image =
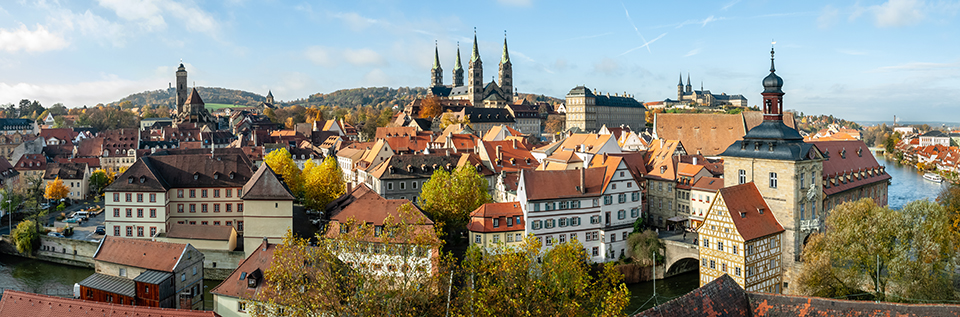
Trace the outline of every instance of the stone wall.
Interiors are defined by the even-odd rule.
[[[244,251],[238,251],[206,250],[198,250],[204,254],[204,278],[210,280],[224,280],[232,273],[245,258]]]
[[[40,236],[40,246],[36,254],[36,258],[41,260],[69,265],[93,268],[94,264],[93,257],[99,245],[98,242],[61,238],[46,236]]]

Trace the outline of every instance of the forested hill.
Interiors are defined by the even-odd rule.
[[[215,87],[196,87],[201,98],[206,103],[230,104],[254,106],[265,100],[265,96],[245,91]],[[165,89],[150,91],[146,91],[130,95],[118,101],[112,103],[109,105],[116,105],[129,100],[135,107],[163,105],[169,107],[174,107],[176,99],[176,92],[174,88]]]
[[[306,107],[313,106],[326,106],[346,108],[354,108],[360,106],[372,106],[376,108],[399,106],[403,107],[415,99],[427,96],[427,89],[422,87],[402,87],[398,88],[382,87],[364,87],[338,90],[330,93],[314,93],[307,98],[280,102],[282,106],[298,105]],[[199,94],[205,103],[231,104],[253,106],[265,100],[265,96],[245,91],[214,87],[197,87]],[[169,107],[174,107],[176,94],[174,88],[135,93],[109,105],[117,105],[125,101],[130,101],[133,107],[152,106],[163,105]],[[526,94],[520,93],[521,97],[533,102],[540,101],[546,101],[550,103],[563,103],[562,99],[539,95]]]

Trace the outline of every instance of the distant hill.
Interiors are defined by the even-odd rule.
[[[227,104],[249,106],[254,106],[265,100],[265,96],[245,91],[215,87],[196,87],[204,103],[213,104]],[[130,101],[134,107],[151,106],[165,106],[171,108],[175,107],[176,97],[176,92],[174,88],[148,91],[132,94],[108,105],[117,105],[124,101]]]
[[[427,96],[427,89],[422,87],[402,87],[398,88],[382,87],[364,87],[338,90],[330,93],[315,93],[306,98],[281,102],[282,106],[298,105],[306,107],[311,106],[325,106],[348,108],[355,108],[359,106],[373,106],[377,108],[398,106],[403,107],[413,100]],[[265,100],[265,96],[245,91],[215,87],[197,87],[198,92],[205,103],[210,104],[222,104],[254,106]],[[170,88],[132,94],[108,105],[118,105],[124,101],[130,101],[134,107],[151,106],[156,106],[160,105],[172,108],[175,106],[176,89]],[[562,99],[546,96],[520,93],[520,96],[530,101],[545,101],[551,103],[563,103]]]

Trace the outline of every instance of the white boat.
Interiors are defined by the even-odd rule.
[[[923,176],[923,178],[929,181],[935,182],[937,183],[941,183],[943,180],[941,176],[933,173],[925,173]]]

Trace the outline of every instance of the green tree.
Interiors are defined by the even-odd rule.
[[[472,166],[466,165],[454,170],[452,174],[442,169],[436,170],[428,181],[423,184],[420,196],[421,207],[432,216],[441,232],[445,233],[450,237],[459,237],[459,233],[463,231],[469,219],[469,213],[486,203],[493,202],[488,191],[488,183]]]
[[[24,220],[17,225],[12,234],[13,239],[16,245],[17,251],[23,254],[30,254],[33,252],[35,245],[39,238],[36,223],[32,220]]]
[[[98,198],[102,195],[105,188],[111,184],[114,180],[116,175],[112,172],[109,172],[101,168],[96,170],[90,175],[89,180],[89,188],[96,196]]]
[[[641,233],[633,233],[628,237],[627,244],[627,255],[631,257],[636,261],[643,265],[654,265],[654,261],[658,263],[662,262],[664,257],[664,243],[658,238],[658,234],[653,230],[646,230]]]
[[[487,251],[475,245],[471,246],[462,265],[465,286],[456,300],[457,315],[466,316],[620,316],[629,299],[629,292],[622,282],[622,274],[610,263],[602,264],[598,275],[592,275],[587,253],[582,245],[576,241],[559,244],[545,251],[541,247],[539,239],[529,235],[517,246],[498,245]]]
[[[935,203],[925,200],[911,202],[899,211],[877,206],[872,199],[866,198],[857,201],[844,203],[834,208],[826,220],[827,232],[810,237],[802,255],[804,264],[798,277],[799,290],[802,294],[825,297],[838,297],[866,291],[872,293],[875,299],[888,301],[949,300],[957,298],[957,292],[952,288],[955,266],[952,257],[958,242],[958,233],[950,227],[954,225],[949,212]]]

